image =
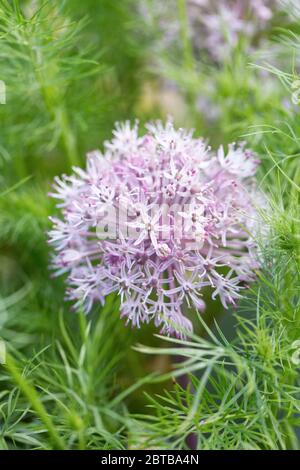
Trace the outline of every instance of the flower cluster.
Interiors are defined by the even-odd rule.
[[[218,296],[225,308],[234,304],[252,277],[256,266],[255,245],[251,236],[256,225],[256,212],[252,199],[256,192],[253,178],[259,160],[242,144],[230,145],[227,153],[222,147],[214,154],[202,139],[193,138],[193,133],[182,129],[176,130],[170,120],[164,125],[160,122],[146,125],[147,133],[140,138],[137,122],[132,128],[128,122],[116,126],[113,139],[105,144],[104,154],[98,151],[88,154],[86,171],[75,167],[73,175],[55,179],[53,197],[57,198],[62,218],[51,218],[53,225],[49,238],[56,251],[53,263],[57,274],[68,272],[68,298],[75,301],[75,309],[83,305],[87,313],[95,302],[103,303],[108,293],[117,292],[121,300],[121,316],[137,327],[152,320],[162,333],[181,335],[192,330],[192,323],[183,314],[183,306],[204,311],[203,288],[210,288],[213,300]]]
[[[189,0],[190,10],[190,18],[194,32],[199,31],[199,37],[194,39],[196,47],[200,48],[204,47],[215,60],[221,62],[225,60],[238,43],[240,37],[246,37],[251,44],[266,27],[273,17],[273,13],[271,7],[276,8],[276,0],[209,0]]]
[[[279,6],[278,0],[187,0],[187,12],[190,29],[190,34],[193,46],[195,50],[201,52],[206,51],[211,58],[218,62],[223,62],[237,45],[240,38],[247,38],[250,44],[253,44],[270,23],[273,17],[274,12]],[[171,2],[146,2],[149,0],[141,0],[141,10],[146,22],[150,24],[156,19],[159,24],[162,35],[162,39],[161,43],[168,47],[176,42],[177,38],[180,38],[180,23],[178,19],[178,13],[175,8],[171,8]]]

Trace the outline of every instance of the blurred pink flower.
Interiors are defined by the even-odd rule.
[[[276,8],[276,0],[199,0],[188,0],[188,8],[192,31],[194,44],[197,49],[206,49],[213,58],[218,61],[223,62],[237,45],[240,38],[245,37],[252,41],[259,33],[263,32],[272,18],[273,14],[271,7]]]
[[[247,46],[253,47],[259,37],[268,27],[275,13],[279,8],[280,2],[276,0],[186,0],[190,37],[194,50],[200,53],[205,52],[215,61],[221,63],[227,60],[241,38],[247,38],[249,43]],[[140,10],[146,24],[153,28],[153,23],[160,32],[156,46],[160,50],[165,50],[175,45],[179,46],[180,34],[180,23],[178,10],[172,3],[167,1],[163,2],[155,0],[140,0]]]

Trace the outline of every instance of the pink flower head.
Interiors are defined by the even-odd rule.
[[[105,151],[88,154],[86,171],[75,167],[73,175],[55,179],[53,197],[58,199],[62,218],[52,218],[53,228],[48,235],[56,253],[53,262],[58,274],[68,273],[68,298],[75,301],[75,308],[83,306],[87,313],[97,301],[103,304],[107,295],[115,291],[121,300],[121,316],[137,327],[152,320],[162,333],[182,336],[192,330],[192,323],[183,313],[183,307],[204,311],[203,287],[210,288],[213,299],[219,297],[224,307],[234,304],[251,278],[256,267],[255,246],[250,234],[256,214],[252,199],[255,189],[253,178],[258,162],[254,155],[242,145],[230,145],[226,155],[222,146],[215,155],[202,139],[194,138],[192,132],[174,128],[169,120],[164,126],[161,122],[146,125],[147,134],[139,138],[137,122],[132,128],[129,123],[117,124],[112,141],[104,143]]]

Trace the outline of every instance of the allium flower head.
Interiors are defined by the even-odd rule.
[[[75,167],[73,175],[55,179],[53,197],[58,199],[62,218],[52,218],[53,228],[49,234],[50,242],[57,251],[53,262],[58,274],[68,273],[68,298],[75,301],[75,308],[82,306],[88,312],[94,303],[104,303],[105,297],[112,292],[118,293],[121,301],[121,316],[137,327],[152,320],[162,333],[180,336],[192,329],[192,324],[183,312],[186,307],[204,311],[203,288],[209,287],[213,299],[219,297],[224,307],[234,304],[253,275],[256,264],[254,243],[250,235],[256,215],[252,199],[255,189],[253,178],[258,162],[254,155],[242,144],[231,144],[227,152],[221,147],[215,155],[202,139],[194,138],[192,132],[174,128],[169,120],[165,126],[160,122],[146,125],[147,133],[139,138],[137,122],[132,128],[128,122],[116,126],[113,139],[105,144],[104,154],[98,151],[88,154],[86,171]]]

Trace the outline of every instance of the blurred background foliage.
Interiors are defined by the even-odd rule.
[[[296,2],[287,1],[275,12],[271,25],[263,33],[259,49],[249,50],[246,38],[242,38],[223,62],[217,63],[205,54],[199,54],[193,43],[188,8],[189,0],[167,0],[161,12],[159,2],[144,0],[64,0],[56,2],[37,0],[0,0],[0,79],[6,84],[6,105],[0,105],[0,335],[8,348],[7,364],[0,367],[0,448],[87,448],[91,449],[152,448],[186,448],[188,436],[193,435],[199,449],[265,448],[274,449],[299,448],[299,363],[297,355],[300,324],[299,282],[300,270],[299,192],[300,188],[299,153],[300,123],[298,105],[292,102],[293,84],[298,78],[300,59],[300,17]],[[54,175],[70,172],[73,165],[84,165],[86,152],[100,147],[110,137],[114,121],[137,118],[142,122],[171,115],[178,126],[195,128],[196,134],[208,138],[212,146],[245,139],[261,158],[260,183],[268,198],[268,209],[262,213],[270,238],[261,242],[262,268],[248,295],[235,312],[223,312],[219,303],[211,301],[207,292],[207,312],[200,318],[194,313],[195,337],[183,344],[154,336],[151,325],[135,331],[125,327],[119,316],[117,298],[109,298],[104,308],[96,307],[87,318],[81,312],[71,313],[69,303],[64,303],[64,279],[53,279],[48,267],[50,255],[47,245],[48,216],[56,211],[48,195]],[[190,385],[183,388],[180,377],[191,372]],[[173,370],[172,355],[183,358]],[[165,13],[170,30],[161,27]]]

